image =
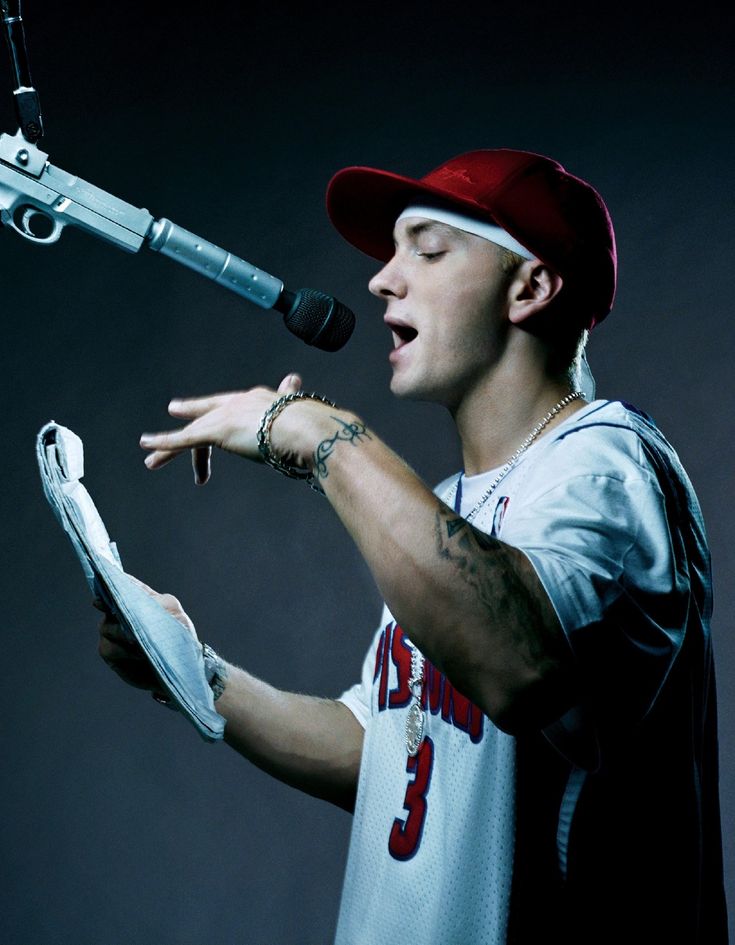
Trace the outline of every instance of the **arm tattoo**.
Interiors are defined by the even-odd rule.
[[[523,648],[531,662],[542,659],[555,649],[555,634],[547,628],[547,622],[544,618],[544,591],[524,580],[519,570],[511,549],[498,540],[476,529],[464,519],[459,517],[443,503],[439,501],[435,521],[436,548],[439,556],[453,565],[462,581],[470,587],[485,610],[493,619],[510,620],[509,626],[516,626],[514,637],[518,645]]]
[[[358,445],[363,438],[372,439],[365,425],[357,420],[347,422],[338,417],[332,417],[340,426],[333,436],[322,441],[317,447],[313,455],[313,467],[315,479],[326,479],[328,476],[327,461],[334,451],[336,444],[341,441],[350,443],[354,446]]]
[[[488,556],[482,553],[490,551],[499,544],[496,540],[474,528],[467,520],[452,513],[450,509],[440,502],[437,509],[435,527],[437,542],[437,551],[440,557],[452,563],[460,573],[463,579],[473,587],[486,605],[490,604],[488,583],[483,574],[491,565]]]
[[[476,543],[482,550],[489,550],[493,545],[493,539],[484,533],[472,527],[467,520],[460,517],[452,517],[446,516],[445,526],[447,539],[451,539],[459,532],[464,529],[469,529],[473,535]],[[439,520],[444,510],[443,505],[437,515],[437,520]],[[439,532],[442,528],[439,524]],[[443,552],[440,547],[440,554]],[[442,556],[448,556],[444,554]]]

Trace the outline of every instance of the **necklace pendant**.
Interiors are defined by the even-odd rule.
[[[405,727],[406,747],[409,756],[413,757],[417,755],[423,739],[424,731],[424,715],[422,710],[418,701],[414,701],[410,706],[406,720]]]

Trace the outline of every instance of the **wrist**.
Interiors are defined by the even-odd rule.
[[[227,664],[222,659],[208,644],[202,643],[202,653],[204,661],[205,677],[209,685],[212,690],[215,702],[220,698],[227,684],[228,674]]]
[[[338,456],[348,457],[352,450],[373,438],[365,424],[353,413],[341,411],[332,413],[316,438],[316,444],[310,458],[312,473],[318,488],[322,488],[321,483],[328,478]]]
[[[297,391],[283,396],[274,401],[263,415],[258,431],[258,449],[265,463],[291,478],[303,479],[312,484],[312,468],[315,449],[324,433],[334,421],[337,408],[334,403],[321,395]]]

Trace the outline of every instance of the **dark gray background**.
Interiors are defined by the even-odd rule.
[[[714,629],[720,692],[723,819],[729,885],[735,884],[735,764],[733,493],[732,272],[733,244],[732,11],[699,4],[691,19],[672,18],[672,8],[577,4],[432,4],[302,5],[290,16],[266,3],[215,2],[182,16],[182,5],[43,4],[25,0],[33,74],[46,113],[46,148],[55,164],[237,252],[296,286],[313,285],[334,293],[360,314],[354,339],[339,355],[314,352],[285,332],[279,321],[150,252],[133,257],[70,230],[55,248],[36,248],[7,231],[0,235],[5,364],[3,397],[4,677],[3,942],[9,945],[183,945],[327,942],[333,932],[350,817],[270,781],[222,746],[206,746],[184,721],[118,681],[96,657],[96,623],[77,563],[42,498],[34,458],[34,433],[52,417],[84,438],[88,486],[132,573],[180,596],[204,638],[231,658],[282,687],[331,695],[354,681],[380,607],[368,573],[327,504],[305,488],[229,456],[217,456],[212,484],[195,490],[185,460],[154,475],[145,470],[137,443],[141,430],[165,428],[167,399],[268,382],[298,368],[307,384],[356,409],[432,483],[454,469],[458,456],[448,419],[435,408],[394,402],[387,391],[389,336],[364,285],[376,266],[339,240],[323,213],[323,187],[336,168],[356,162],[419,175],[453,154],[476,147],[511,146],[550,153],[603,192],[617,226],[621,272],[615,314],[593,334],[589,351],[601,395],[631,400],[654,415],[677,448],[700,494],[711,539],[717,584]],[[0,61],[0,128],[15,132],[8,73]]]

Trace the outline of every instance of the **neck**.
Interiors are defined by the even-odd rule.
[[[531,370],[524,371],[516,365],[511,371],[498,370],[474,390],[467,393],[452,414],[456,423],[462,446],[465,474],[474,475],[504,465],[537,425],[572,389],[567,380],[551,379]],[[546,425],[541,436],[545,435],[585,405],[586,401],[579,399],[570,403]]]

